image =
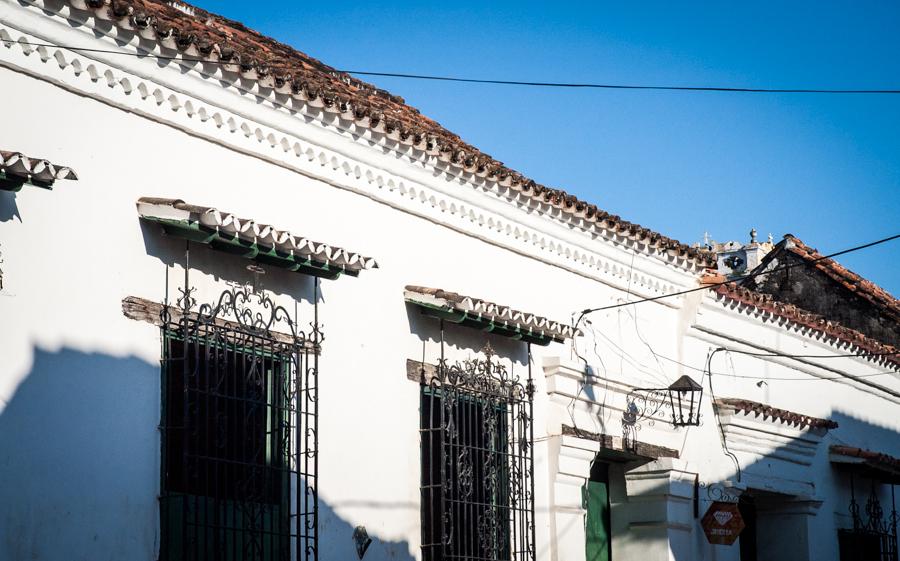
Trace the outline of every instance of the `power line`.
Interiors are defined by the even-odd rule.
[[[470,83],[548,87],[636,90],[728,92],[759,93],[813,93],[836,94],[900,94],[900,89],[874,89],[870,90],[854,89],[823,89],[749,88],[706,86],[633,85],[621,84],[542,82],[511,80],[481,79],[427,75],[350,70],[338,70],[348,74]],[[196,62],[208,64],[232,65],[236,62],[159,55],[150,53],[133,53],[103,49],[75,47],[50,43],[41,43],[8,40],[4,43],[14,43],[38,47],[60,48],[76,52],[92,52],[180,62]],[[623,303],[583,310],[575,324],[576,329],[584,316],[590,313],[672,297],[709,289],[758,276],[788,269],[807,264],[807,262],[784,266],[736,277],[729,280],[659,296]],[[884,356],[900,354],[900,352],[838,355],[796,355],[752,353],[740,351],[733,351],[754,356],[777,356],[789,358],[827,358]],[[808,262],[812,263],[867,248],[900,238],[900,233],[893,236],[820,257]],[[272,65],[266,67],[272,69],[291,69],[296,67]]]
[[[624,90],[665,91],[728,93],[799,94],[878,95],[900,95],[900,89],[841,89],[819,88],[764,88],[709,86],[693,86],[626,84],[575,82],[558,82],[469,78],[465,77],[355,70],[334,70],[334,72],[356,75],[434,81],[477,84],[554,88]],[[38,47],[60,48],[75,52],[98,53],[189,63],[200,63],[210,65],[230,65],[241,64],[241,61],[226,61],[178,56],[169,56],[150,53],[134,53],[95,48],[85,48],[49,43],[6,40],[5,43],[15,43]],[[298,65],[264,65],[265,68],[273,70],[296,70]]]
[[[746,379],[769,381],[818,381],[850,379],[889,375],[900,375],[900,371],[893,370],[849,376],[812,376],[808,378],[788,377],[762,377],[758,375],[745,375],[730,373],[708,371],[704,368],[699,368],[654,351],[655,356],[701,374],[714,374],[718,376]],[[735,353],[753,356],[776,356],[788,358],[843,358],[877,356],[886,356],[900,354],[900,351],[889,353],[858,354],[816,355],[792,355],[780,353],[757,353],[732,349],[724,349],[728,353]],[[601,332],[600,335],[607,339],[608,343],[617,349],[621,356],[627,357],[642,371],[649,372],[649,368],[616,344]],[[579,355],[580,359],[586,363],[588,362]]]
[[[768,381],[818,381],[863,378],[887,375],[900,375],[900,372],[895,370],[849,376],[815,376],[807,378],[789,377],[764,377],[757,375],[743,375],[731,373],[713,372],[692,366],[682,362],[657,353],[659,357],[677,364],[694,371],[728,377]],[[724,352],[731,353],[747,354],[751,356],[779,356],[787,358],[802,358],[815,356],[819,358],[856,357],[873,356],[871,355],[801,355],[771,354],[751,353],[727,348]],[[900,351],[893,353],[883,353],[886,354],[898,354]]]
[[[598,89],[671,91],[710,92],[745,93],[780,93],[803,94],[900,94],[900,89],[835,89],[813,88],[759,88],[708,86],[641,85],[631,84],[582,83],[528,81],[516,80],[482,79],[444,76],[348,70],[342,70],[346,73],[360,75],[438,81],[483,84],[567,88]]]
[[[808,355],[776,353],[766,353],[727,349],[727,351],[750,356],[761,357],[773,357],[796,358],[837,358],[860,357],[868,357],[891,356],[900,354],[900,351],[896,351],[876,353],[840,354],[817,355],[815,354]]]
[[[710,283],[697,287],[667,294],[626,302],[582,310],[574,325],[576,329],[585,316],[591,313],[647,302],[656,301],[668,298],[710,289],[755,277],[761,275],[782,271],[801,266],[868,248],[895,240],[900,238],[900,233],[885,238],[826,255],[805,262],[784,265],[767,270],[762,270],[745,275],[737,276],[725,281]]]

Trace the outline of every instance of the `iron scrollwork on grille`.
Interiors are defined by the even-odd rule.
[[[430,561],[457,559],[512,560],[534,560],[532,415],[533,385],[530,378],[523,382],[486,347],[483,358],[451,363],[443,359],[439,362],[436,375],[423,387],[423,486],[423,559]]]
[[[318,558],[317,463],[317,402],[318,350],[324,338],[315,318],[307,331],[298,330],[296,317],[262,291],[240,285],[227,287],[213,302],[198,304],[196,290],[186,284],[179,288],[175,306],[164,306],[161,314],[164,336],[163,488],[160,501],[162,531],[161,560],[240,559],[258,561],[314,560]]]
[[[708,500],[714,502],[724,502],[737,504],[740,500],[741,490],[739,489],[731,488],[719,483],[705,482],[699,482],[699,488],[705,488],[707,497]]]
[[[646,420],[648,425],[653,426],[656,420],[660,419],[659,414],[668,403],[668,396],[664,390],[644,389],[633,389],[626,397],[625,411],[622,416],[623,442],[624,447],[629,450],[634,450],[637,442],[636,434],[641,428],[641,422]]]
[[[882,561],[898,561],[897,525],[899,520],[894,499],[894,485],[890,486],[891,502],[891,513],[886,515],[879,497],[879,486],[873,478],[869,494],[866,500],[863,515],[856,497],[855,476],[851,473],[851,498],[849,510],[853,525],[852,529],[843,529],[839,531],[843,560],[845,549],[849,559],[861,559],[876,558]]]

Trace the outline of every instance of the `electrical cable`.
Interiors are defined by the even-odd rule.
[[[500,85],[594,89],[674,91],[709,92],[747,93],[780,93],[803,94],[900,94],[900,89],[836,89],[814,88],[760,88],[738,87],[704,86],[645,85],[627,84],[585,83],[547,82],[489,79],[479,79],[458,77],[348,70],[342,70],[348,74],[452,82]]]
[[[633,85],[613,84],[546,82],[511,80],[479,79],[442,76],[349,70],[336,70],[350,74],[472,83],[550,87],[618,89],[629,90],[704,91],[709,92],[859,94],[900,94],[900,89],[825,89],[813,88],[799,89],[777,88],[749,88],[706,86]],[[586,314],[687,294],[709,289],[739,281],[812,263],[867,248],[900,238],[899,234],[820,257],[808,262],[791,264],[736,277],[729,280],[668,294],[617,304],[583,310],[575,324],[576,329]],[[133,53],[103,49],[75,47],[51,43],[40,43],[16,40],[3,40],[2,43],[66,49],[75,52],[91,52],[179,62],[193,62],[207,64],[233,65],[239,63],[224,61],[212,61],[207,59],[160,55],[149,53]],[[736,352],[753,356],[775,356],[789,358],[829,358],[887,356],[900,354],[900,352],[835,355],[799,355],[754,353],[732,350]],[[272,69],[290,69],[296,67],[272,65],[266,67]],[[895,372],[883,372],[864,376],[872,376],[890,374]],[[681,364],[695,370],[700,369]],[[678,361],[659,355],[668,360]]]
[[[771,377],[763,378],[758,375],[745,375],[730,373],[714,373],[719,375],[745,379],[772,381],[818,381],[863,378],[888,375],[900,376],[900,370],[889,370],[872,373],[849,376],[813,376],[808,378],[788,377]],[[595,330],[589,320],[585,320],[585,326],[594,337],[594,355],[600,358],[597,349],[597,336],[603,337],[613,353],[622,358],[626,358],[633,367],[642,373],[651,375],[655,374],[651,368],[626,351],[602,331]],[[784,353],[755,353],[748,351],[741,351],[733,349],[727,349],[729,353],[745,354],[758,357],[773,356],[788,358],[847,358],[860,357],[865,358],[873,355],[791,355]],[[652,351],[654,356],[681,366],[690,370],[701,373],[706,373],[706,369],[697,367],[667,356],[656,351]],[[580,359],[587,364],[587,359],[579,354]],[[881,353],[882,357],[898,353]]]
[[[732,93],[793,94],[892,95],[900,94],[900,89],[841,89],[819,88],[767,88],[703,86],[651,85],[574,82],[558,82],[469,78],[465,77],[356,70],[349,69],[343,70],[335,69],[334,72],[354,75],[462,83],[553,88],[665,91]],[[230,65],[241,64],[241,61],[225,61],[177,56],[169,56],[150,53],[134,53],[95,48],[84,48],[50,43],[4,40],[3,43],[15,43],[38,47],[60,48],[75,52],[100,53],[187,63],[200,63],[210,65]],[[268,70],[296,70],[298,65],[262,65]]]
[[[878,376],[891,375],[900,376],[900,371],[894,370],[850,376],[828,376],[804,378],[790,377],[763,377],[756,375],[743,375],[731,373],[710,373],[722,376],[726,376],[734,378],[749,379],[764,381],[815,381],[838,380],[851,380],[855,378],[862,378]],[[659,357],[677,364],[694,371],[705,373],[705,370],[692,366],[658,353]],[[739,352],[732,349],[727,349],[728,352]],[[851,357],[857,355],[847,355]],[[779,357],[784,355],[775,355]]]
[[[755,277],[760,275],[773,273],[811,264],[816,262],[868,248],[895,240],[900,238],[900,233],[891,236],[819,257],[809,261],[784,265],[767,270],[762,270],[745,275],[737,276],[725,281],[705,284],[701,286],[672,293],[626,302],[582,310],[574,326],[576,330],[585,316],[592,313],[647,302],[656,301],[672,297],[710,289]]]
[[[716,353],[728,350],[720,346],[708,354],[706,363],[708,373],[707,377],[709,384],[710,392],[715,419],[721,435],[723,450],[733,461],[736,467],[737,482],[740,482],[742,474],[740,463],[736,455],[730,451],[727,444],[727,440],[725,432],[717,411],[717,401],[713,386],[713,381],[711,371],[711,366],[712,360]]]
[[[746,375],[717,372],[712,374],[734,378],[768,381],[799,381],[803,382],[810,381],[845,380],[890,375],[900,376],[900,371],[893,370],[849,376],[812,376],[808,378],[788,377],[762,377],[758,375]],[[614,347],[620,356],[627,357],[637,369],[645,373],[652,374],[651,368],[641,363],[634,357],[628,353],[603,333],[590,328],[591,332],[605,338],[610,346]],[[681,366],[687,369],[704,374],[708,373],[706,369],[697,367],[659,353],[653,352],[657,357]],[[843,357],[865,357],[870,355],[796,355],[778,354],[770,356],[778,356],[787,358],[816,356],[824,358]],[[761,353],[755,355],[728,348],[728,352],[747,354],[754,356],[768,356]],[[580,357],[583,361],[587,359]]]

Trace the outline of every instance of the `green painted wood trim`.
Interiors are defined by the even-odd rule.
[[[26,184],[47,190],[52,190],[52,184],[49,184],[41,182],[35,182],[19,176],[7,176],[4,172],[0,172],[0,191],[18,192]]]
[[[611,537],[609,488],[608,482],[588,481],[585,489],[587,514],[586,527],[586,561],[610,561]]]
[[[476,315],[446,307],[428,304],[409,299],[406,299],[409,303],[418,307],[424,315],[448,321],[468,327],[488,332],[505,337],[542,346],[546,346],[553,342],[563,342],[561,340],[539,333],[498,322]]]
[[[264,246],[208,228],[196,222],[184,220],[176,220],[151,217],[142,217],[142,219],[161,225],[165,234],[170,236],[188,240],[206,245],[217,251],[253,260],[259,263],[330,280],[336,279],[343,274],[358,276],[358,271],[354,271],[305,258],[301,258],[290,253],[281,252],[271,247]]]

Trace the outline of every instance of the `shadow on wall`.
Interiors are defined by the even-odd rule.
[[[157,502],[159,475],[159,367],[134,357],[122,358],[67,349],[55,352],[35,348],[33,367],[0,415],[0,560],[34,559],[67,561],[113,559],[151,559],[155,555],[158,525]]]
[[[900,456],[900,434],[892,429],[876,425],[865,419],[860,418],[850,413],[836,410],[829,417],[840,425],[832,434],[838,437],[848,445],[886,453],[895,456]]]
[[[236,282],[244,284],[253,284],[254,276],[246,267],[257,262],[248,259],[222,259],[223,254],[200,243],[190,243],[190,268],[211,276],[217,281]],[[270,266],[262,266],[266,273],[258,278],[261,287],[279,295],[285,295],[296,301],[312,303],[314,298],[314,277]],[[140,226],[147,254],[157,258],[168,267],[178,266],[183,267],[185,263],[186,240],[166,236],[159,225],[140,220]],[[180,274],[171,271],[171,282],[175,283],[173,287],[179,286],[182,281]],[[319,295],[319,303],[324,301],[320,290]]]
[[[496,355],[501,358],[512,362],[519,367],[524,367],[527,363],[528,357],[526,343],[487,332],[461,326],[449,321],[443,321],[444,331],[443,337],[447,348],[463,350],[474,356],[482,351],[488,342]],[[417,337],[427,349],[427,355],[439,353],[441,337],[440,320],[424,315],[416,305],[406,303],[406,311],[411,333]]]
[[[342,519],[330,505],[320,499],[319,504],[319,558],[323,561],[352,561],[358,559],[355,542],[353,536],[355,526]],[[363,522],[369,537],[372,541],[364,555],[363,561],[414,561],[409,552],[409,543],[405,541],[391,541],[383,540],[377,537],[377,528],[382,524],[378,518],[376,510],[372,510],[373,516],[370,523]],[[392,508],[396,505],[384,505],[384,508]]]
[[[33,367],[0,414],[0,561],[27,559],[60,561],[155,560],[158,546],[160,459],[160,442],[157,428],[160,417],[160,367],[134,357],[121,358],[69,349],[54,352],[35,347]],[[353,536],[354,527],[339,517],[329,505],[320,500],[320,558],[326,561],[357,559]],[[373,541],[364,557],[365,561],[412,560],[407,542],[380,541],[376,535],[378,520],[373,520],[367,529]]]
[[[820,443],[811,450],[808,436],[794,439],[768,450],[760,457],[757,452],[770,446],[770,434],[764,431],[754,435],[750,430],[727,431],[730,448],[740,459],[757,458],[740,466],[741,477],[734,473],[728,478],[734,481],[740,479],[739,490],[724,488],[718,481],[700,492],[698,517],[694,522],[696,529],[712,501],[720,499],[719,490],[741,496],[740,508],[746,526],[734,546],[709,546],[702,531],[694,532],[692,547],[682,543],[673,556],[679,561],[693,559],[715,559],[730,548],[733,558],[743,561],[790,561],[820,559],[837,559],[839,555],[838,530],[853,528],[850,507],[851,473],[856,482],[857,500],[862,507],[863,523],[870,517],[864,506],[871,490],[875,489],[880,497],[885,521],[891,510],[891,490],[881,474],[865,470],[863,466],[832,463],[828,448],[834,444],[842,444],[900,456],[900,433],[839,411],[835,411],[826,417],[840,425],[823,435]],[[784,422],[751,414],[747,419],[767,419],[775,427],[783,426]],[[744,423],[744,413],[735,413],[735,421]],[[725,453],[718,446],[711,454]],[[753,446],[753,452],[748,454],[746,446]]]
[[[16,197],[15,193],[4,191],[0,191],[0,222],[6,222],[16,217],[20,223],[22,221],[16,201]]]

